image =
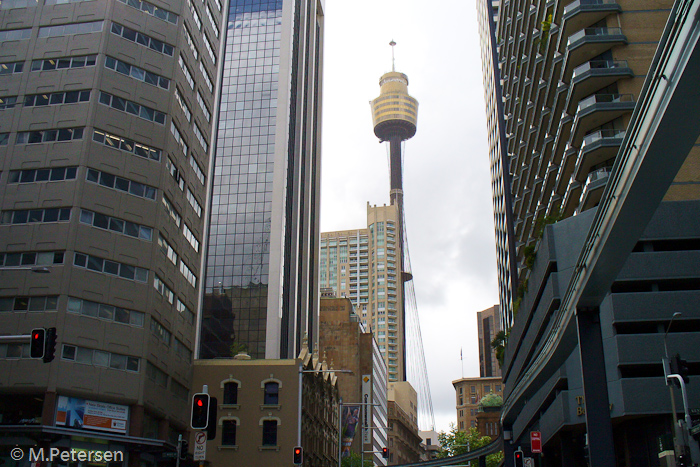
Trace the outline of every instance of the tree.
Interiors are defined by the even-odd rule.
[[[495,336],[491,343],[491,347],[495,350],[496,357],[500,367],[502,367],[503,363],[505,348],[508,338],[508,334],[504,331],[499,331]]]
[[[454,424],[451,424],[449,433],[441,432],[438,435],[438,440],[443,450],[438,455],[439,459],[467,453],[487,445],[492,441],[490,436],[482,436],[476,428],[472,427],[467,432],[457,430]],[[499,463],[503,458],[503,450],[486,456],[487,467],[497,467]]]

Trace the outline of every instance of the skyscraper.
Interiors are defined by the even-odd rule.
[[[477,312],[477,325],[479,345],[479,355],[480,377],[488,377],[501,376],[501,368],[491,343],[501,330],[500,323],[499,304],[494,306],[483,311]]]
[[[397,220],[398,214],[396,205],[373,206],[367,205],[367,228],[348,231],[324,232],[321,239],[320,254],[320,287],[332,288],[336,295],[350,299],[365,326],[374,333],[381,353],[386,363],[389,381],[401,381],[404,368],[404,336],[403,304],[401,300],[402,283],[399,279],[399,264],[398,260],[401,250],[398,244]]]
[[[0,67],[0,285],[0,328],[3,334],[26,336],[33,327],[57,327],[58,340],[55,359],[48,365],[29,358],[26,338],[0,344],[0,372],[4,377],[0,408],[3,425],[32,424],[25,430],[29,439],[48,429],[62,431],[51,440],[51,446],[104,449],[104,442],[131,452],[129,462],[155,466],[158,452],[168,447],[188,426],[188,402],[195,337],[195,316],[199,295],[210,140],[222,13],[220,1],[121,1],[8,0],[0,4],[0,40],[3,49]],[[109,410],[110,421],[91,417]]]
[[[199,349],[199,358],[227,357],[245,349],[253,358],[294,358],[300,353],[303,335],[308,333],[311,348],[316,348],[318,323],[317,252],[318,248],[323,17],[323,4],[317,0],[233,0],[229,5],[219,109],[207,245],[205,281]]]
[[[503,369],[504,386],[503,427],[511,441],[506,443],[506,453],[527,442],[530,431],[540,431],[545,456],[552,465],[578,465],[587,452],[592,465],[613,465],[625,458],[637,465],[656,465],[659,461],[655,451],[660,438],[673,435],[672,396],[664,383],[665,341],[688,360],[698,361],[696,328],[689,325],[698,319],[697,271],[687,270],[682,259],[693,257],[695,248],[683,239],[698,238],[697,223],[688,221],[698,210],[698,149],[694,127],[677,126],[665,140],[660,122],[688,96],[678,82],[694,83],[696,76],[685,68],[684,58],[693,52],[684,24],[695,23],[697,4],[682,1],[657,3],[652,7],[644,2],[619,0],[612,2],[503,2],[492,38],[497,40],[497,59],[483,68],[499,69],[505,128],[504,136],[490,127],[492,136],[505,146],[511,181],[506,187],[513,201],[513,228],[517,257],[517,287],[511,308],[501,312],[508,332]],[[691,117],[695,108],[686,107],[663,123]],[[652,104],[661,93],[678,104],[655,108]],[[681,315],[687,326],[674,323]],[[673,166],[673,177],[663,166]],[[661,143],[658,152],[647,149]]]

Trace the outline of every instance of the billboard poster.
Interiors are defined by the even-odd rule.
[[[363,424],[363,444],[372,444],[371,427],[373,410],[371,397],[372,391],[372,375],[362,375],[362,382]]]
[[[361,406],[357,405],[344,405],[342,411],[342,437],[341,441],[342,445],[341,453],[341,457],[349,457],[358,422],[360,421]]]
[[[129,412],[129,407],[124,405],[106,403],[64,396],[59,396],[57,404],[56,422],[56,426],[63,426],[71,428],[97,430],[113,432],[123,434],[127,434],[127,424]]]

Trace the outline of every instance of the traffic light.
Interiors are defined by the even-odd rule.
[[[389,449],[387,447],[383,447],[382,450],[382,457],[386,459],[390,458],[389,457]]]
[[[50,328],[46,329],[45,338],[45,346],[43,358],[44,363],[48,363],[53,361],[55,355],[56,347],[57,331],[55,327]]]
[[[193,396],[192,402],[191,419],[191,428],[199,430],[204,430],[208,428],[209,415],[210,395],[203,393],[198,393]]]
[[[42,328],[36,328],[32,330],[30,340],[30,357],[37,359],[44,358],[45,353],[46,333],[46,329]]]
[[[522,450],[514,451],[515,467],[523,467],[524,461],[523,455],[523,451]]]
[[[680,375],[685,383],[685,384],[689,384],[689,369],[687,361],[681,359],[680,355],[676,354],[671,360],[670,363],[671,373]],[[674,383],[678,386],[680,386],[680,383],[674,379]]]
[[[303,462],[303,448],[299,446],[298,446],[294,448],[293,455],[293,464],[296,465],[301,465]]]
[[[182,440],[179,446],[179,450],[178,454],[179,458],[183,460],[186,459],[188,452],[188,441],[184,440]]]

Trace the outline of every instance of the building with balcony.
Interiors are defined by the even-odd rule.
[[[627,185],[609,193],[606,188],[630,172],[629,165],[657,135],[655,130],[640,134],[639,126],[659,117],[648,105],[639,109],[639,103],[663,86],[670,73],[646,76],[667,63],[679,67],[685,51],[666,52],[682,42],[673,42],[682,34],[676,24],[688,12],[686,3],[605,0],[528,2],[510,0],[502,3],[489,40],[496,39],[493,68],[498,70],[505,134],[490,131],[506,149],[510,182],[506,196],[512,199],[513,231],[517,265],[517,294],[511,302],[501,299],[503,327],[510,330],[503,369],[505,396],[502,420],[506,440],[506,462],[514,446],[526,445],[529,431],[541,431],[545,454],[552,465],[581,465],[588,439],[592,456],[616,456],[618,464],[651,465],[658,463],[653,440],[672,430],[668,390],[663,383],[662,338],[674,311],[680,311],[689,325],[677,331],[678,350],[696,362],[695,350],[684,339],[694,337],[697,313],[680,304],[680,295],[697,305],[694,282],[698,276],[679,262],[674,272],[672,255],[692,252],[686,241],[697,236],[686,225],[700,195],[699,146],[690,144],[689,153],[676,149],[672,137],[665,140],[664,150],[684,162],[665,186],[651,174],[634,181],[660,192],[658,199],[639,197],[634,200],[635,213],[620,222],[620,239],[628,232],[630,244],[637,239],[662,197],[664,202],[633,250],[610,250],[607,263],[598,267],[607,280],[589,286],[597,295],[583,304],[567,300],[590,283],[576,282],[582,274],[594,274],[583,258],[602,249],[608,238],[594,236],[600,222],[627,193]],[[587,333],[600,333],[603,344],[585,348]],[[644,211],[650,213],[638,227],[634,220]],[[585,374],[583,360],[588,368],[598,364],[595,383],[590,368]],[[497,230],[497,243],[502,250],[505,240]],[[590,426],[595,415],[608,419]],[[593,449],[593,445],[606,442],[607,449]],[[686,133],[679,129],[676,137],[683,141]],[[573,311],[577,317],[573,320],[563,317]],[[487,116],[493,114],[487,98]],[[601,425],[608,431],[601,437]]]
[[[402,251],[399,241],[397,216],[398,210],[396,205],[372,206],[367,204],[367,228],[348,231],[325,232],[321,234],[320,261],[319,279],[321,288],[332,288],[336,296],[350,299],[363,324],[374,334],[387,366],[389,382],[403,380],[405,347],[404,337],[403,306],[401,299],[403,286],[398,258]]]
[[[119,465],[156,466],[162,452],[174,450],[178,435],[187,431],[197,309],[203,275],[202,262],[213,128],[215,124],[217,70],[222,61],[220,36],[225,13],[220,1],[30,1],[3,1],[0,7],[0,172],[0,327],[2,334],[26,337],[0,344],[0,444],[26,448],[40,442],[44,448],[118,450],[125,454]],[[28,335],[32,328],[57,328],[56,358],[49,363],[29,359]]]
[[[500,363],[496,357],[496,353],[491,344],[495,337],[501,330],[501,324],[500,320],[499,305],[496,305],[483,311],[477,312],[477,324],[479,348],[480,377],[501,377],[501,372]]]

